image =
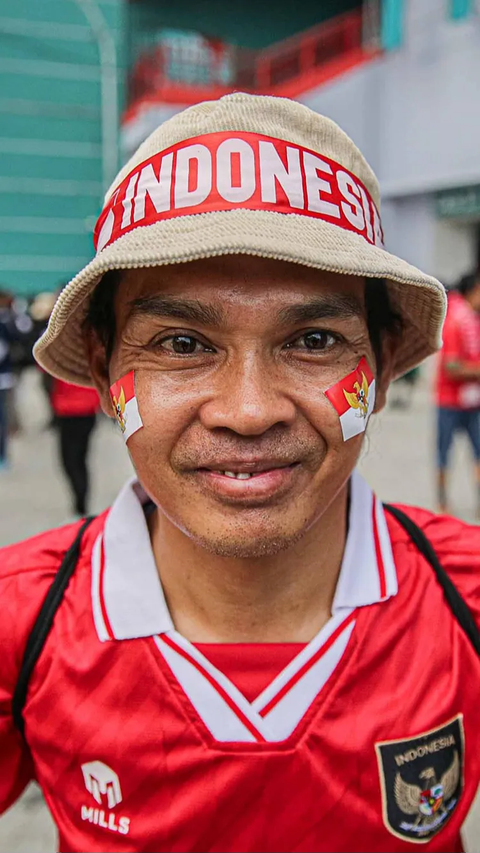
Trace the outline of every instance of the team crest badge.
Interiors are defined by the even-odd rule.
[[[383,819],[388,830],[397,837],[420,843],[426,843],[443,828],[452,815],[459,801],[463,785],[464,740],[462,714],[444,725],[413,738],[376,743],[376,748],[382,791]]]

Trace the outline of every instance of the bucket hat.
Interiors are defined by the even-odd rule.
[[[290,99],[235,93],[217,100],[200,103],[174,116],[153,132],[118,174],[108,192],[95,232],[96,255],[59,294],[47,329],[33,349],[38,363],[51,374],[80,385],[92,385],[82,327],[92,292],[108,270],[176,264],[215,256],[241,254],[277,259],[342,274],[385,279],[393,306],[403,319],[403,332],[395,353],[394,374],[399,377],[441,346],[441,331],[446,305],[445,291],[440,282],[384,249],[380,212],[380,194],[377,179],[356,145],[333,121]]]

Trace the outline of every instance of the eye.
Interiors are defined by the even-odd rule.
[[[289,350],[294,348],[311,351],[323,351],[332,347],[339,341],[339,336],[331,332],[322,330],[312,330],[289,342],[286,346]]]
[[[155,344],[168,352],[178,355],[195,355],[204,352],[214,352],[213,347],[209,346],[193,336],[184,334],[167,336],[156,341]]]

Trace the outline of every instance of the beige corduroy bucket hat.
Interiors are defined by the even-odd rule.
[[[73,383],[91,385],[82,327],[91,293],[107,270],[163,265],[228,254],[246,254],[278,259],[338,273],[385,279],[394,305],[404,319],[404,332],[396,353],[395,374],[399,376],[441,346],[441,329],[446,305],[444,288],[438,281],[384,250],[380,216],[379,186],[374,174],[350,138],[332,121],[289,99],[235,93],[214,101],[200,103],[176,115],[153,132],[123,168],[106,194],[105,206],[95,230],[97,255],[62,291],[53,310],[48,328],[33,350],[37,361],[50,373]]]

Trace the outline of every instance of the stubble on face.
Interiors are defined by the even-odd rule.
[[[363,354],[373,360],[362,310],[336,317],[333,308],[337,293],[362,306],[363,282],[353,277],[338,276],[265,259],[230,257],[150,270],[131,270],[125,274],[117,300],[117,324],[121,332],[111,365],[112,381],[132,369],[136,372],[139,403],[144,427],[129,440],[129,450],[140,480],[159,509],[158,523],[169,536],[173,529],[186,535],[195,546],[217,556],[251,560],[274,555],[292,548],[313,528],[338,495],[354,467],[361,447],[360,437],[343,443],[337,416],[322,391],[352,370]],[[197,469],[215,466],[215,459],[252,457],[298,461],[300,470],[289,491],[264,501],[240,503],[209,491]],[[278,331],[278,317],[292,308],[296,310],[316,298],[324,298],[328,309],[330,299],[332,318],[307,326],[333,327],[345,340],[334,358],[310,360],[284,356],[283,342],[295,332],[302,333],[307,323],[286,328],[284,338]],[[158,293],[163,298],[211,306],[224,318],[221,328],[208,328],[208,311],[202,324],[148,312]],[[198,337],[214,350],[189,361],[174,360],[154,342],[162,335],[181,331]],[[142,302],[149,309],[130,320],[131,305]]]
[[[171,460],[173,470],[178,473],[179,488],[183,494],[183,505],[206,502],[202,528],[185,530],[201,547],[218,556],[249,559],[271,556],[288,549],[301,539],[315,520],[314,504],[309,514],[307,504],[295,514],[295,521],[290,517],[292,500],[302,504],[301,492],[271,497],[268,504],[253,499],[242,506],[224,499],[218,501],[216,509],[223,519],[221,535],[215,521],[210,522],[215,516],[208,511],[209,496],[201,492],[195,473],[188,473],[200,462],[227,454],[233,457],[245,454],[245,444],[236,440],[225,439],[213,441],[209,435],[189,435],[175,447]],[[248,444],[248,453],[254,456],[270,457],[281,460],[299,460],[309,479],[315,476],[323,464],[327,451],[326,443],[322,436],[305,429],[294,434],[286,429],[278,428],[272,430],[263,442],[258,440]]]

